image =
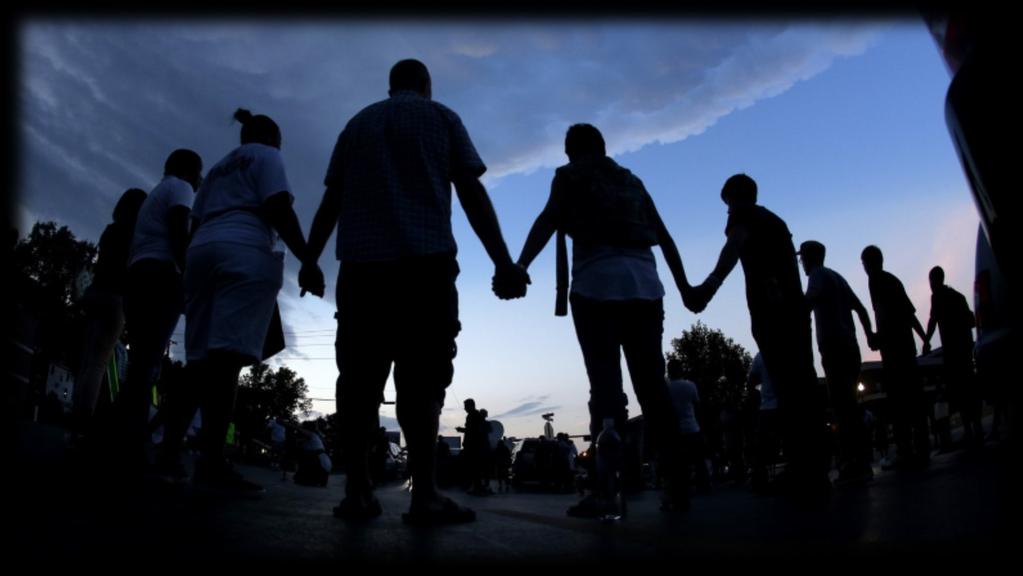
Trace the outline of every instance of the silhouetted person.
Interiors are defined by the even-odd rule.
[[[239,373],[243,367],[264,359],[264,345],[275,313],[276,297],[283,281],[284,253],[275,250],[278,236],[300,261],[305,255],[306,245],[293,205],[293,197],[281,155],[281,130],[271,118],[238,108],[233,117],[241,123],[240,144],[212,167],[197,194],[193,212],[193,233],[188,250],[185,277],[186,307],[186,355],[192,371],[188,393],[181,396],[173,433],[168,415],[168,439],[180,441],[197,399],[204,416],[193,483],[227,493],[257,496],[264,488],[241,478],[224,458],[224,443],[233,414]],[[172,458],[178,447],[170,444],[166,455]]]
[[[975,318],[962,294],[946,284],[944,270],[938,265],[929,272],[929,281],[932,293],[930,315],[922,349],[925,354],[930,351],[930,341],[937,327],[941,339],[943,358],[943,380],[954,410],[960,411],[964,429],[964,441],[969,443],[982,441],[984,437],[981,421],[982,401],[974,379],[973,356],[974,343],[972,331],[976,324]]]
[[[127,285],[127,273],[130,248],[139,211],[147,196],[146,192],[137,188],[131,188],[122,194],[113,211],[113,222],[106,227],[100,237],[98,248],[98,258],[94,269],[92,282],[85,292],[82,303],[87,326],[83,343],[81,367],[75,380],[74,399],[74,411],[78,432],[86,432],[95,410],[102,386],[103,378],[107,371],[114,348],[123,331],[125,321],[123,301]]]
[[[684,445],[684,452],[687,458],[685,475],[695,474],[696,487],[705,490],[711,486],[707,467],[705,461],[705,449],[703,437],[696,415],[700,402],[697,386],[692,381],[685,379],[682,362],[674,358],[667,361],[668,386],[674,408],[677,415]]]
[[[524,296],[528,275],[511,261],[489,198],[479,179],[486,169],[457,114],[431,99],[431,78],[425,65],[415,60],[402,60],[391,68],[389,98],[366,107],[350,120],[337,140],[325,179],[326,189],[310,233],[310,251],[299,277],[300,287],[321,297],[324,292],[323,275],[316,263],[333,230],[338,227],[336,255],[340,263],[336,297],[338,326],[336,355],[339,372],[337,392],[341,426],[339,440],[345,442],[348,468],[344,500],[334,509],[337,516],[354,520],[379,516],[380,504],[373,494],[366,459],[382,391],[393,363],[398,418],[406,438],[414,488],[410,510],[402,519],[412,523],[472,522],[476,515],[438,492],[435,479],[435,458],[439,416],[452,376],[456,337],[459,333],[456,246],[451,230],[451,187],[453,183],[468,220],[495,265],[495,285],[502,286],[502,297]]]
[[[489,495],[494,493],[490,486],[490,481],[493,475],[493,452],[491,444],[491,435],[493,431],[493,427],[488,419],[488,410],[480,408],[479,412],[482,423],[481,429],[483,438],[481,458],[479,463],[480,477],[480,491],[481,495]]]
[[[171,153],[165,163],[164,178],[148,195],[139,210],[130,249],[127,290],[124,301],[124,309],[128,331],[128,370],[114,405],[118,426],[116,443],[124,447],[124,453],[118,462],[131,470],[140,472],[146,463],[144,449],[148,426],[151,391],[160,363],[183,309],[183,292],[182,275],[188,238],[188,222],[194,193],[201,181],[202,161],[198,154],[189,149],[178,149]]]
[[[813,363],[810,311],[803,293],[791,235],[784,220],[757,203],[757,184],[746,174],[737,174],[727,179],[720,196],[730,211],[725,231],[727,239],[714,270],[700,286],[695,287],[686,304],[692,311],[702,311],[733,268],[741,261],[746,283],[746,296],[750,315],[752,332],[777,394],[782,435],[787,455],[786,488],[790,495],[810,501],[828,493],[827,464],[823,455],[824,445],[823,411],[818,401],[817,378]]]
[[[862,250],[861,261],[869,279],[869,288],[877,329],[875,342],[882,356],[883,386],[887,396],[888,410],[892,422],[898,458],[885,468],[914,467],[926,465],[930,458],[926,405],[916,359],[917,352],[913,334],[914,330],[926,342],[926,335],[915,313],[915,308],[908,297],[902,284],[895,276],[883,269],[883,255],[878,247],[871,245]]]
[[[565,137],[565,151],[570,163],[558,168],[552,182],[549,200],[531,228],[518,261],[526,269],[557,231],[558,235],[558,315],[566,314],[565,296],[571,303],[572,315],[590,383],[590,435],[596,440],[606,419],[613,419],[616,431],[623,436],[626,432],[627,412],[621,372],[621,354],[624,350],[634,389],[660,457],[666,481],[661,507],[666,510],[687,510],[689,505],[688,484],[684,469],[681,434],[666,385],[664,357],[662,353],[664,288],[658,276],[652,247],[659,244],[680,292],[689,290],[680,256],[641,180],[606,155],[605,142],[599,130],[590,124],[571,125]],[[596,509],[598,500],[593,493],[568,510],[570,515],[595,516],[604,513]],[[564,242],[564,234],[573,237],[571,295],[568,291],[567,251]]]
[[[485,420],[481,410],[477,409],[473,398],[468,398],[462,403],[466,414],[464,425],[455,429],[463,434],[461,457],[466,475],[465,479],[469,493],[474,494],[480,494],[484,493],[483,486],[484,469],[488,444]]]
[[[870,317],[863,305],[840,274],[824,266],[826,247],[817,241],[810,240],[801,243],[799,253],[804,271],[808,277],[806,297],[812,309],[816,324],[816,337],[828,388],[828,394],[834,415],[837,420],[840,450],[838,459],[839,481],[847,481],[872,477],[870,442],[863,425],[863,415],[857,402],[857,387],[861,364],[861,357],[852,315],[855,311],[869,342],[874,339]]]

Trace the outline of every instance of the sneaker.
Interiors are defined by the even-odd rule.
[[[204,465],[201,460],[196,467],[196,471],[192,479],[192,484],[198,489],[217,493],[227,496],[236,496],[246,498],[258,498],[265,493],[265,487],[246,480],[227,463],[223,463],[215,465]]]

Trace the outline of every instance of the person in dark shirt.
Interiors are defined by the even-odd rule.
[[[481,411],[476,408],[474,399],[469,398],[463,402],[466,415],[464,426],[456,429],[464,434],[463,451],[469,483],[469,493],[474,494],[485,494],[485,469],[489,448],[486,421]]]
[[[982,401],[973,380],[973,353],[974,343],[972,331],[976,324],[975,319],[963,294],[945,284],[945,271],[938,265],[929,272],[929,281],[932,292],[930,316],[924,338],[923,351],[926,355],[930,350],[930,341],[937,327],[942,343],[944,384],[953,408],[960,412],[964,428],[964,441],[970,443],[984,439],[981,421]]]
[[[913,335],[914,331],[926,342],[926,335],[915,313],[915,309],[899,279],[883,269],[883,254],[878,247],[871,245],[862,250],[861,259],[869,280],[869,290],[874,311],[877,334],[875,344],[882,357],[882,383],[891,413],[897,449],[897,459],[884,468],[922,467],[928,464],[930,448],[925,399],[916,359],[916,347]]]
[[[97,404],[104,376],[114,348],[123,331],[125,320],[123,307],[129,252],[139,210],[147,196],[146,192],[138,188],[130,188],[122,194],[113,211],[113,222],[104,229],[99,241],[99,255],[94,269],[93,278],[83,297],[87,326],[82,352],[82,360],[76,382],[73,407],[75,426],[83,433],[89,426]]]
[[[809,501],[828,495],[830,487],[824,455],[823,413],[813,361],[811,337],[810,310],[803,293],[791,234],[783,220],[769,210],[757,204],[757,184],[747,174],[737,174],[726,180],[720,195],[730,211],[725,231],[727,239],[714,270],[702,284],[693,288],[688,298],[683,294],[684,303],[691,311],[700,312],[705,308],[729,273],[741,262],[746,282],[746,294],[753,336],[758,345],[767,371],[776,388],[782,436],[789,459],[784,489],[789,495]]]
[[[390,71],[388,98],[367,106],[350,120],[338,138],[324,181],[326,188],[309,233],[309,255],[299,273],[299,286],[322,298],[326,286],[317,261],[333,231],[337,227],[336,257],[340,263],[336,292],[338,330],[335,350],[339,376],[336,392],[342,425],[338,431],[348,458],[345,497],[335,509],[335,515],[346,520],[367,520],[381,515],[381,507],[366,476],[370,431],[388,375],[393,366],[398,420],[406,437],[413,489],[408,513],[401,515],[404,523],[429,525],[474,522],[476,514],[437,489],[435,463],[438,421],[452,377],[459,331],[456,246],[451,224],[452,186],[468,220],[495,266],[494,291],[502,300],[525,296],[529,275],[512,261],[487,191],[479,179],[486,170],[458,114],[432,98],[432,80],[425,63],[410,58],[396,63]]]

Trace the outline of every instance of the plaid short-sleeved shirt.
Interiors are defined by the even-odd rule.
[[[385,261],[410,256],[457,251],[451,228],[451,182],[459,175],[479,177],[486,169],[457,114],[441,104],[410,91],[397,91],[390,98],[368,106],[351,119],[338,138],[325,179],[326,186],[340,190],[341,200],[336,255],[340,261]]]

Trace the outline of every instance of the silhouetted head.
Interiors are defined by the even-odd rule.
[[[475,403],[474,399],[470,398],[468,398],[463,402],[464,408],[466,411],[470,411],[475,409]]]
[[[485,419],[486,419],[489,413],[488,412],[486,409],[480,409],[479,411],[481,416]]]
[[[684,378],[683,369],[683,364],[680,359],[672,357],[667,360],[667,372],[670,380],[675,380]]]
[[[420,61],[413,59],[406,59],[398,62],[391,68],[389,78],[389,96],[400,90],[410,90],[418,93],[427,98],[432,98],[432,82],[427,66]]]
[[[881,250],[877,247],[873,245],[869,245],[861,252],[861,259],[864,269],[869,276],[879,272],[883,270],[883,256]]]
[[[199,154],[189,149],[176,149],[168,157],[165,163],[164,176],[174,176],[189,183],[192,187],[193,191],[197,189],[201,181],[202,161]]]
[[[826,249],[822,243],[813,240],[809,240],[802,243],[797,253],[800,257],[803,268],[806,275],[810,274],[819,267],[823,266],[824,262]]]
[[[138,188],[130,188],[122,194],[115,206],[112,216],[114,222],[125,224],[133,226],[142,205],[147,196],[146,192]]]
[[[602,157],[606,155],[606,149],[605,142],[599,130],[591,124],[580,123],[570,126],[566,134],[565,143],[565,152],[571,163],[587,157]]]
[[[929,273],[929,282],[933,293],[943,286],[944,286],[945,280],[945,274],[943,268],[939,266],[934,266]]]
[[[234,119],[238,120],[242,125],[240,136],[241,144],[258,143],[280,149],[282,141],[281,131],[278,126],[270,117],[263,115],[253,115],[249,110],[238,108],[234,114]]]
[[[757,186],[755,181],[750,177],[742,172],[734,175],[727,179],[721,191],[721,197],[724,202],[730,206],[734,203],[747,203],[752,204],[756,202],[757,198]]]

